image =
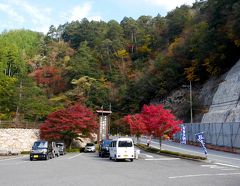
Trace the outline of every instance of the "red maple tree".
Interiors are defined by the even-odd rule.
[[[162,137],[166,134],[171,137],[172,137],[172,135],[181,130],[179,125],[183,122],[181,120],[177,120],[175,116],[172,114],[170,110],[164,109],[163,105],[144,105],[140,114],[130,115],[128,115],[124,117],[124,121],[128,123],[130,126],[130,130],[132,134],[139,135],[144,134],[151,135],[155,137],[159,138],[160,145],[160,149],[161,149]]]
[[[180,131],[180,127],[179,125],[183,123],[181,120],[177,120],[175,116],[172,114],[170,110],[164,109],[163,105],[159,104],[160,105],[148,105],[150,106],[144,105],[141,113],[141,114],[143,121],[145,124],[148,131],[148,134],[152,135],[155,137],[159,138],[160,146],[160,150],[161,148],[161,144],[163,135],[167,134],[168,136],[172,137],[172,135]]]
[[[123,118],[124,121],[129,124],[130,128],[130,130],[131,134],[136,135],[137,139],[143,134],[146,134],[147,133],[147,129],[145,123],[143,121],[141,114],[136,114],[134,115],[128,115]]]
[[[41,68],[40,68],[35,71],[33,75],[38,85],[43,87],[49,98],[52,94],[56,94],[62,91],[65,87],[65,83],[61,75],[60,69],[56,68],[58,67],[50,66],[45,66]]]
[[[92,137],[92,134],[96,132],[98,128],[97,121],[97,117],[91,110],[86,107],[79,104],[77,104],[68,108],[59,110],[48,115],[47,119],[45,121],[40,127],[40,135],[41,139],[52,140],[54,141],[61,140],[65,141],[70,148],[71,148],[72,143],[73,139],[77,139],[80,137]]]

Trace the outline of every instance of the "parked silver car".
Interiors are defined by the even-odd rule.
[[[51,142],[52,143],[53,153],[55,158],[55,156],[59,157],[60,155],[59,148],[57,147],[55,142]]]
[[[87,143],[84,149],[84,152],[95,152],[96,150],[95,144],[93,143]]]
[[[66,152],[65,153],[66,149],[65,144],[62,142],[56,142],[56,146],[57,146],[59,150],[59,154],[62,155],[64,155]]]

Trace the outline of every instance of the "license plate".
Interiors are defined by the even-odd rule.
[[[38,158],[38,155],[35,155],[32,157],[37,158]]]
[[[124,155],[124,157],[128,157],[128,155]]]

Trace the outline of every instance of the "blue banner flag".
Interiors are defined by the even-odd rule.
[[[197,140],[201,145],[203,149],[206,156],[207,156],[207,150],[205,146],[204,139],[204,132],[200,132],[200,133],[195,134]]]

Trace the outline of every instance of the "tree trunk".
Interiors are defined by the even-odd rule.
[[[162,141],[162,137],[159,137],[159,141],[160,149],[161,151]]]
[[[132,55],[134,51],[134,33],[132,31],[131,35],[132,45],[131,50]]]
[[[15,120],[17,126],[19,123],[19,119],[20,121],[19,116],[20,116],[19,111],[20,107],[19,109],[20,105],[20,104],[22,97],[22,88],[23,88],[22,84],[22,80],[21,79],[19,90],[19,102],[16,109],[16,113]]]
[[[72,144],[73,140],[71,138],[70,140],[69,149],[72,149]]]
[[[139,145],[140,142],[138,134],[136,137],[137,137],[137,142]]]

